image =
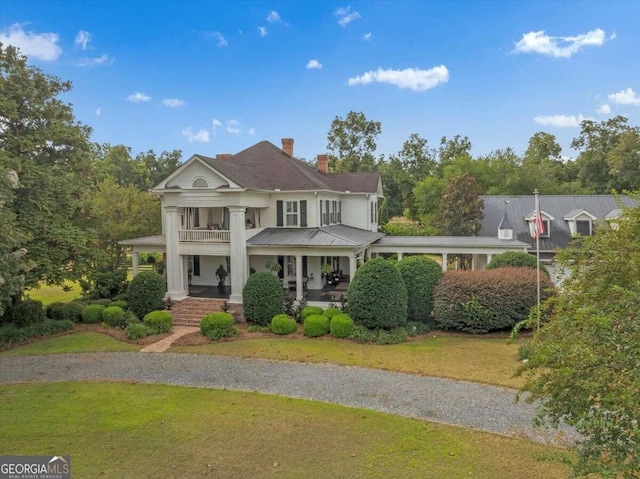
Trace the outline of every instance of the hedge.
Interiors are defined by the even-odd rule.
[[[102,320],[102,312],[105,308],[105,306],[101,304],[92,304],[84,307],[82,310],[81,314],[83,322],[90,324],[100,323]]]
[[[433,307],[433,292],[437,283],[442,275],[442,268],[437,262],[430,258],[425,256],[409,256],[395,264],[402,276],[407,290],[407,314],[409,321],[420,321],[425,322],[429,320]]]
[[[138,318],[142,318],[150,312],[163,309],[164,305],[164,296],[166,292],[165,282],[162,276],[154,272],[146,271],[137,274],[130,283],[128,288],[127,295],[129,307]]]
[[[231,337],[237,335],[237,330],[234,323],[234,319],[231,314],[224,312],[216,312],[204,316],[200,325],[202,335],[203,335],[212,340],[220,339],[226,337]]]
[[[372,329],[380,328],[391,329],[405,325],[407,321],[407,292],[404,282],[400,273],[393,263],[380,258],[376,258],[365,263],[356,271],[347,293],[349,309],[349,313],[356,324]]]
[[[487,270],[505,267],[516,267],[536,269],[536,265],[537,261],[535,256],[522,252],[507,252],[494,256],[491,261],[486,266]],[[550,275],[544,265],[540,264],[540,270],[548,276]]]
[[[330,319],[323,315],[311,315],[304,320],[304,335],[308,337],[317,337],[325,335],[329,332],[329,325]]]
[[[272,333],[282,335],[286,335],[291,334],[297,331],[297,324],[294,318],[285,314],[281,314],[273,317],[271,323],[270,329]]]
[[[360,343],[369,343],[383,345],[404,343],[408,335],[406,328],[402,327],[394,328],[390,330],[380,329],[369,329],[362,326],[355,325],[348,338]]]
[[[248,279],[243,290],[243,307],[245,318],[249,321],[266,326],[270,324],[272,318],[277,315],[284,313],[284,294],[282,286],[280,282],[274,275],[269,272],[262,271],[252,274]]]
[[[143,319],[143,323],[147,326],[154,330],[157,334],[166,333],[170,331],[172,327],[173,323],[173,319],[170,313],[166,311],[153,311],[146,314]]]
[[[41,302],[30,299],[24,299],[19,302],[10,306],[5,310],[4,314],[0,319],[0,324],[13,324],[18,327],[25,327],[34,324],[42,323],[46,318],[46,312]]]
[[[74,327],[74,321],[63,320],[61,321],[46,321],[29,325],[25,327],[18,327],[14,324],[10,324],[0,327],[0,346],[6,346],[13,343],[25,341],[30,338],[35,337],[55,334],[69,330]]]
[[[480,271],[450,271],[443,275],[435,290],[434,299],[435,323],[439,328],[457,330],[472,333],[484,333],[496,330],[510,329],[518,322],[528,317],[530,308],[537,303],[536,271],[528,268],[499,268],[499,269]],[[554,294],[554,287],[547,275],[541,275],[541,297],[543,301]]]
[[[303,323],[305,319],[310,316],[315,315],[321,315],[325,312],[322,308],[313,306],[308,306],[304,308],[303,309],[301,313],[301,320]]]
[[[106,325],[121,328],[123,329],[127,327],[128,315],[121,307],[115,306],[109,306],[102,311],[102,317],[103,321]]]
[[[330,319],[330,332],[331,336],[338,338],[344,338],[348,337],[351,333],[354,327],[354,323],[350,316],[346,314],[337,314]]]
[[[84,303],[77,301],[73,301],[68,303],[55,303],[50,306],[49,311],[49,317],[54,320],[70,320],[76,322],[82,321],[82,311],[85,306]]]

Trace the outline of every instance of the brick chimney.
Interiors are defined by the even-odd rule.
[[[216,160],[224,160],[234,155],[230,154],[216,154]]]
[[[282,141],[282,150],[291,157],[293,157],[293,151],[294,139],[292,138],[284,138],[280,141]]]
[[[328,174],[328,156],[325,154],[321,154],[317,155],[317,165],[318,171],[324,174]]]

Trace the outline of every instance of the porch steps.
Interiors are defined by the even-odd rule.
[[[183,300],[176,302],[169,311],[173,318],[173,324],[177,326],[194,326],[199,327],[203,317],[209,313],[221,311],[224,305],[226,300],[222,299],[200,298],[189,297]],[[236,321],[241,320],[241,316],[242,306],[233,304],[235,305],[230,305],[229,313],[234,314]]]

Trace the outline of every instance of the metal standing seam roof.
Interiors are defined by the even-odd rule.
[[[385,236],[379,240],[376,244],[382,246],[416,246],[439,247],[497,247],[502,248],[506,247],[521,248],[531,248],[531,245],[517,240],[502,240],[495,237],[465,236]]]
[[[163,235],[153,235],[155,236],[141,237],[120,241],[117,243],[126,246],[166,246],[166,237]]]
[[[248,246],[287,246],[316,247],[363,247],[375,241],[384,236],[384,234],[359,229],[344,225],[335,225],[316,228],[267,228],[246,241]]]

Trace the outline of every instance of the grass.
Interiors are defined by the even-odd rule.
[[[395,345],[382,346],[374,345],[364,345],[352,342],[328,339],[322,340],[288,339],[255,339],[215,343],[199,346],[176,346],[171,348],[169,352],[183,352],[311,362],[320,362],[367,367],[432,376],[452,378],[517,388],[522,385],[522,379],[512,377],[519,364],[517,357],[518,342],[508,345],[505,339],[449,336],[436,336]]]
[[[2,426],[1,454],[70,454],[73,477],[118,478],[122,477],[167,478],[218,477],[300,478],[395,478],[418,477],[426,478],[463,477],[498,479],[518,477],[522,479],[567,477],[569,470],[561,464],[537,461],[534,456],[562,450],[515,438],[507,438],[477,431],[440,425],[354,408],[260,394],[157,385],[94,382],[90,383],[48,383],[0,386],[0,422]]]
[[[5,351],[0,354],[2,356],[38,355],[49,354],[72,353],[119,351],[139,351],[141,347],[136,345],[125,343],[104,334],[89,332],[82,332],[46,339]]]
[[[56,302],[68,302],[81,297],[81,286],[77,283],[68,281],[62,286],[50,286],[43,283],[38,288],[34,288],[26,291],[27,295],[32,299],[40,301],[46,306],[47,305]],[[68,292],[64,290],[65,287],[70,288]]]

